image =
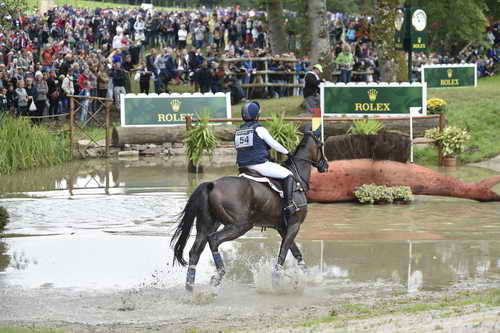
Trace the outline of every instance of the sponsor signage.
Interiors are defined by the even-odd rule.
[[[422,82],[426,82],[429,88],[442,88],[465,87],[477,87],[477,64],[446,64],[444,65],[426,65],[422,66],[421,71]]]
[[[368,116],[374,117],[409,116],[410,112],[414,115],[426,115],[426,83],[403,83],[359,84],[351,83],[347,84],[341,83],[326,83],[321,85],[321,108],[322,112],[325,116],[350,117],[361,117]]]
[[[231,106],[229,93],[203,94],[162,94],[158,95],[154,94],[147,95],[143,94],[131,94],[121,95],[121,126],[127,127],[136,126],[168,126],[184,124],[187,116],[195,118],[202,112],[209,112],[211,118],[231,118]]]

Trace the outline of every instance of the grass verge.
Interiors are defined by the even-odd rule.
[[[335,328],[341,328],[346,326],[348,322],[352,325],[357,320],[361,320],[380,317],[388,315],[395,316],[399,314],[414,314],[429,311],[434,311],[433,316],[444,318],[464,314],[469,314],[486,310],[490,308],[500,306],[500,289],[488,289],[477,291],[466,291],[451,296],[447,295],[424,297],[392,298],[376,302],[372,304],[354,303],[347,303],[338,305],[332,308],[329,316],[301,323],[294,325],[297,327],[310,327],[328,326]]]
[[[446,115],[450,126],[456,126],[468,130],[471,135],[471,139],[466,146],[466,151],[459,156],[459,159],[466,163],[476,162],[494,157],[500,154],[500,95],[499,91],[500,83],[500,74],[496,76],[480,79],[476,88],[459,88],[437,89],[429,89],[428,94],[428,98],[438,97],[445,100],[448,104]],[[418,163],[427,162],[434,162],[438,159],[435,149],[430,148],[419,151],[416,155],[416,159]]]

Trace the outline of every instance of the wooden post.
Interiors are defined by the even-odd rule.
[[[74,141],[73,143],[74,137],[74,98],[72,97],[70,97],[70,107],[69,126],[69,136],[70,152],[72,158],[73,156],[73,151]]]
[[[439,116],[439,133],[442,134],[444,130],[445,124],[445,117],[443,113],[440,113]],[[443,164],[443,154],[442,149],[439,145],[438,147],[438,157],[439,165],[442,166]]]
[[[187,132],[192,129],[192,118],[191,116],[187,116],[185,117],[186,123],[186,132]],[[188,155],[188,172],[191,172],[196,169]],[[187,137],[187,134],[186,135]]]
[[[104,103],[105,111],[105,120],[106,118],[105,125],[105,145],[106,157],[109,157],[110,137],[111,122],[110,107],[110,103],[108,102],[102,102]]]

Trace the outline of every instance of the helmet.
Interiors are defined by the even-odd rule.
[[[243,120],[246,121],[250,121],[257,120],[258,117],[260,113],[260,106],[258,102],[253,101],[253,102],[246,103],[242,108],[241,111],[241,115]]]

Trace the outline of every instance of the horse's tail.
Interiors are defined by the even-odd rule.
[[[193,225],[195,218],[198,219],[202,218],[203,214],[209,214],[208,207],[208,192],[213,189],[213,182],[206,182],[199,185],[191,195],[183,211],[179,215],[178,219],[180,221],[171,240],[170,246],[173,246],[174,252],[173,264],[177,261],[181,266],[186,266],[187,264],[183,257],[183,253]]]

